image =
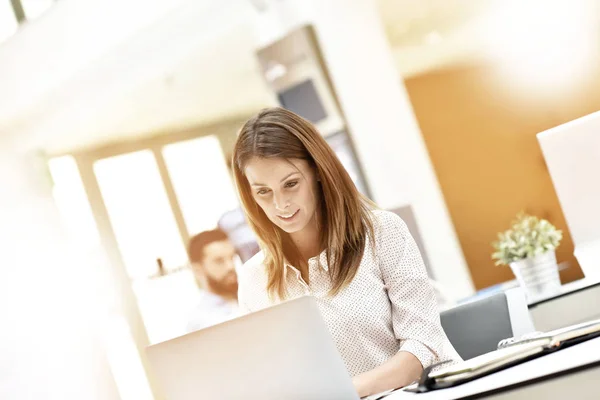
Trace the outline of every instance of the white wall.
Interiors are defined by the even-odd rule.
[[[77,259],[74,250],[69,247],[61,226],[51,195],[49,182],[35,155],[23,153],[10,144],[0,141],[0,349],[0,398],[13,400],[38,399],[61,400],[118,400],[119,396],[109,366],[100,334],[102,318],[106,316],[106,305],[99,293],[99,274],[87,263]]]
[[[145,136],[170,128],[180,129],[246,114],[273,101],[260,77],[246,23],[252,7],[246,0],[220,2],[209,0],[141,1],[61,0],[39,19],[27,25],[0,47],[0,135],[17,135],[29,146],[43,147],[54,154],[117,140]]]
[[[27,111],[27,107],[45,100],[49,93],[60,90],[62,85],[79,72],[89,66],[115,47],[151,24],[185,0],[127,0],[121,1],[77,0],[60,0],[38,19],[21,27],[17,33],[0,46],[0,127],[9,119]]]

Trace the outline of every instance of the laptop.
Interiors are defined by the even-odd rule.
[[[167,400],[190,400],[207,399],[230,400],[236,399],[337,400],[359,400],[349,375],[324,322],[314,298],[305,296],[161,343],[150,346],[146,349],[154,379]]]

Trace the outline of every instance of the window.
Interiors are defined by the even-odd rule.
[[[165,146],[163,150],[164,159],[184,218],[187,229],[192,235],[202,231],[215,228],[220,217],[226,212],[238,207],[238,202],[219,141],[215,136],[207,136],[196,139],[179,142]]]
[[[158,273],[157,259],[161,259],[166,269],[176,269],[187,263],[187,257],[153,153],[149,149],[99,160],[94,165],[94,170],[126,269],[132,280],[145,279]]]

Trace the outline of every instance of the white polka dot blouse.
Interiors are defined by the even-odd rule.
[[[439,362],[448,360],[459,361],[460,357],[447,338],[441,326],[434,290],[430,283],[419,251],[405,224],[400,217],[390,212],[377,210],[372,212],[375,231],[375,251],[370,251],[372,244],[368,243],[358,270],[352,282],[335,296],[327,295],[332,286],[325,253],[309,260],[309,284],[305,283],[297,269],[290,265],[286,265],[287,300],[307,295],[314,296],[339,352],[350,374],[354,376],[378,367],[399,351],[410,352],[419,359],[424,368]],[[266,291],[267,277],[261,252],[248,261],[239,271],[239,301],[242,312],[248,313],[274,305]]]

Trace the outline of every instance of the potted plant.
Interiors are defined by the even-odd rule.
[[[520,213],[507,231],[498,234],[498,240],[492,244],[495,250],[492,256],[496,265],[509,265],[518,281],[525,290],[527,297],[531,300],[539,296],[558,291],[561,285],[556,258],[555,250],[558,246],[562,238],[562,232],[554,227],[551,223],[544,219],[522,213]]]

